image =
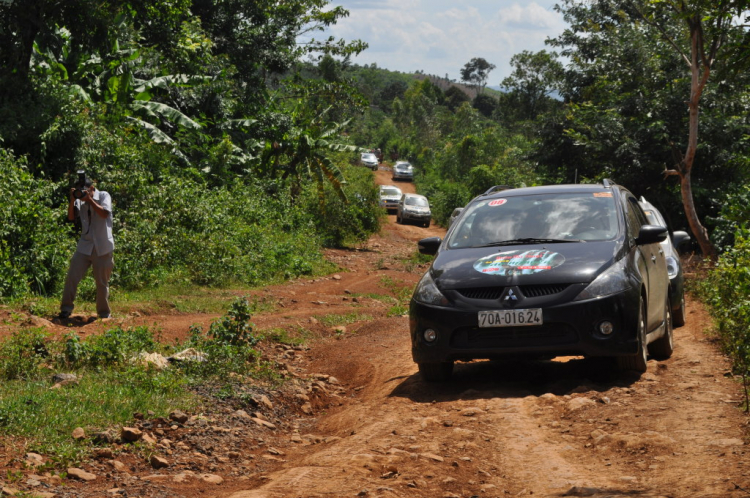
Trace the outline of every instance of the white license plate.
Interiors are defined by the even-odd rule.
[[[478,320],[480,328],[497,327],[526,326],[543,325],[542,315],[542,311],[539,307],[534,309],[503,310],[499,311],[482,311],[478,312]]]

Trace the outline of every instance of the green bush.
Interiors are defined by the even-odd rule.
[[[734,371],[743,377],[746,397],[746,410],[750,408],[747,402],[750,386],[750,230],[741,229],[737,232],[735,245],[721,256],[707,278],[701,283],[700,290],[716,321],[722,345],[733,361]]]
[[[251,308],[246,298],[237,298],[230,307],[226,315],[211,324],[207,333],[199,327],[191,327],[190,331],[191,337],[186,345],[201,351],[206,357],[201,361],[187,361],[182,366],[185,372],[199,378],[216,378],[224,380],[228,379],[231,374],[245,374],[251,372],[261,353],[253,348],[260,338],[253,333],[253,327],[249,320]]]
[[[4,380],[31,379],[39,378],[40,366],[49,359],[48,343],[50,336],[44,329],[31,329],[23,329],[12,334],[10,338],[0,343],[0,375]]]
[[[85,367],[96,368],[123,365],[140,352],[154,352],[161,349],[156,342],[151,331],[146,327],[140,327],[124,329],[119,327],[109,330],[104,333],[90,337],[85,341],[81,341],[76,334],[70,334],[66,337],[63,348],[62,364],[71,368],[81,368]]]
[[[373,233],[379,230],[385,214],[379,206],[379,192],[373,181],[371,172],[365,168],[354,166],[344,166],[343,170],[348,182],[343,186],[347,199],[343,201],[330,186],[326,185],[324,189],[323,203],[320,202],[319,193],[315,185],[310,185],[303,194],[303,211],[311,213],[316,230],[320,235],[323,245],[330,247],[344,247],[365,241]]]
[[[58,208],[60,201],[57,194],[59,185],[44,179],[37,179],[29,172],[24,159],[16,159],[8,150],[0,149],[0,183],[6,193],[0,200],[0,298],[16,297],[31,292],[43,294],[55,292],[61,288],[74,241],[69,238],[71,226],[64,221],[67,213]]]

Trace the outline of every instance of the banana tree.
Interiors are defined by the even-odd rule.
[[[261,158],[262,165],[273,174],[279,174],[283,180],[290,179],[292,183],[291,195],[295,198],[301,193],[301,184],[306,178],[316,181],[319,200],[324,203],[324,188],[327,181],[343,201],[347,200],[343,187],[346,181],[342,172],[329,156],[330,152],[356,152],[359,147],[341,142],[340,137],[349,120],[342,123],[325,123],[322,114],[305,126],[295,126],[289,129],[280,140],[266,143]]]

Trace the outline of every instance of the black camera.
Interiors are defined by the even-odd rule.
[[[86,175],[84,170],[77,170],[78,178],[74,185],[73,197],[76,199],[81,199],[87,194],[86,185],[87,187]]]

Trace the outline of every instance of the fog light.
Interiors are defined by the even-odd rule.
[[[599,324],[599,332],[603,335],[607,336],[613,333],[614,329],[614,327],[612,323],[608,321],[605,321]]]
[[[432,342],[436,340],[437,336],[437,332],[432,329],[426,329],[423,334],[424,339],[428,342]]]

